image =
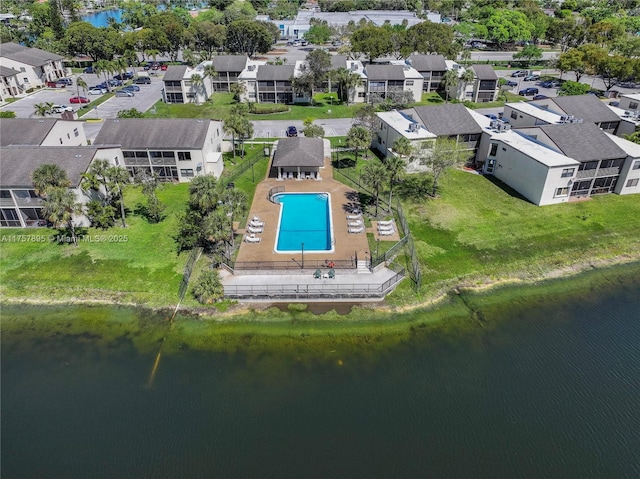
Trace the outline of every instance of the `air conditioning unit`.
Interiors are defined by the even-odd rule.
[[[248,71],[253,71],[255,70],[255,66],[253,65],[249,65],[247,68]]]
[[[577,122],[578,123],[580,124],[584,122],[584,120],[582,119],[578,119]]]
[[[506,131],[510,130],[511,129],[511,125],[508,123],[504,123],[503,121],[502,126],[503,130]]]
[[[419,124],[415,123],[410,123],[409,126],[409,130],[410,132],[414,132],[418,131],[420,127]]]
[[[358,70],[358,66],[357,63],[353,62],[350,64],[350,68],[353,72],[354,71]]]
[[[567,121],[568,120],[568,116],[564,115],[561,115],[560,118],[560,122],[563,123]]]
[[[498,126],[498,120],[491,120],[490,123],[490,128],[492,129],[496,129]]]
[[[625,109],[623,117],[624,115],[624,117],[628,117],[632,115],[632,111],[628,110],[626,110]]]

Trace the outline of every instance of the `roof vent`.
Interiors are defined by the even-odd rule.
[[[353,62],[352,62],[350,66],[350,68],[352,71],[356,71],[358,68],[357,63]]]
[[[255,69],[255,65],[249,65],[247,68],[248,71],[254,71]]]

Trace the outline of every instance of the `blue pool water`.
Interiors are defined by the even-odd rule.
[[[325,251],[332,251],[332,234],[330,208],[330,196],[326,193],[282,193],[275,196],[276,201],[280,201],[281,207],[278,232],[276,242],[276,252],[300,252],[304,243],[304,252]]]
[[[89,14],[82,17],[81,20],[89,23],[95,27],[102,28],[108,26],[109,18],[113,18],[117,23],[122,23],[122,15],[123,11],[120,9],[112,9],[110,10],[105,10]]]

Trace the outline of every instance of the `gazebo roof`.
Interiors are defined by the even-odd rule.
[[[293,137],[295,138],[284,138],[279,140],[277,148],[274,154],[273,163],[273,167],[320,167],[324,166],[324,143],[323,139],[319,138]]]

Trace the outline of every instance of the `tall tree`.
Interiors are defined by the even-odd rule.
[[[214,91],[214,81],[217,76],[217,72],[212,62],[205,65],[203,71],[205,78],[209,78],[211,84],[211,88],[212,94]]]
[[[116,52],[116,46],[120,37],[119,33],[111,29],[98,28],[86,22],[74,22],[67,27],[64,38],[67,53],[72,56],[81,55],[85,55],[90,57],[95,62],[99,60],[111,60]]]
[[[368,129],[363,126],[354,126],[349,129],[347,136],[346,141],[347,146],[355,149],[355,157],[356,163],[358,158],[358,154],[360,150],[365,149],[369,147],[371,143],[371,135]]]
[[[124,200],[124,187],[131,182],[131,177],[129,173],[125,168],[118,166],[110,166],[107,172],[107,176],[110,184],[110,190],[117,196],[120,209],[120,214],[123,228],[126,228],[126,212]]]
[[[32,181],[36,194],[42,197],[46,196],[48,191],[55,188],[67,188],[70,184],[65,170],[55,164],[43,164],[35,169],[32,174]]]
[[[380,191],[384,185],[388,180],[388,172],[384,165],[378,161],[372,161],[365,165],[362,171],[362,181],[368,186],[374,190],[375,200],[375,215],[377,218],[379,205],[379,197]]]
[[[451,27],[445,24],[438,24],[425,21],[408,28],[406,34],[402,52],[407,56],[414,52],[426,54],[433,54],[438,53],[452,59],[455,58],[459,51],[459,46],[455,41],[453,30]]]
[[[431,144],[431,148],[420,150],[420,159],[421,163],[429,168],[433,176],[432,196],[436,196],[440,178],[445,174],[448,169],[460,166],[469,158],[470,152],[466,150],[454,139],[443,137],[439,137],[435,142]]]
[[[204,85],[204,81],[203,76],[195,72],[191,77],[191,82],[192,90],[195,96],[196,104],[197,106],[199,103],[199,96]]]
[[[338,88],[340,100],[347,103],[349,105],[352,93],[356,87],[362,84],[362,80],[360,76],[346,68],[342,67],[337,69],[333,75],[333,77],[338,83]]]
[[[308,118],[304,120],[304,129],[302,130],[306,138],[307,137],[322,137],[325,135],[325,131],[323,127],[319,125],[313,124],[313,118]]]
[[[532,40],[532,34],[533,26],[524,13],[518,11],[503,9],[499,9],[494,12],[484,23],[488,31],[488,38],[498,44],[501,48],[505,43],[523,40]]]
[[[193,178],[189,184],[189,197],[190,205],[205,215],[214,210],[218,205],[218,203],[221,199],[220,184],[214,175],[201,175]]]
[[[59,187],[48,190],[47,196],[44,200],[42,206],[43,215],[52,223],[57,227],[65,226],[69,231],[74,245],[78,246],[77,238],[74,221],[74,216],[82,214],[82,205],[76,201],[75,193],[67,188]]]
[[[354,51],[359,52],[367,56],[370,62],[379,57],[393,53],[393,45],[391,37],[391,32],[386,28],[367,25],[356,30],[351,37],[351,46]]]
[[[568,72],[570,71],[574,72],[576,78],[576,82],[579,82],[581,77],[583,76],[586,70],[587,66],[584,53],[581,49],[573,48],[559,55],[556,63],[559,70]]]
[[[227,32],[227,41],[226,45],[228,50],[233,53],[244,53],[251,57],[258,53],[265,53],[271,48],[272,42],[272,38],[269,31],[262,23],[251,20],[238,20],[229,24]]]
[[[34,114],[37,116],[44,117],[49,114],[50,114],[54,105],[52,102],[42,102],[34,105]]]
[[[82,89],[85,96],[88,88],[88,86],[86,82],[81,76],[76,79],[77,91],[78,96],[80,96],[80,89]]]
[[[224,46],[227,34],[227,27],[224,25],[216,24],[206,21],[196,21],[188,28],[189,42],[193,49],[200,52],[204,52],[204,57],[207,61],[212,59],[216,51]]]
[[[397,155],[391,155],[386,158],[384,162],[384,165],[387,171],[387,176],[389,184],[389,211],[391,210],[392,204],[392,197],[394,186],[399,181],[403,174],[406,167],[406,162],[403,156],[398,153]],[[395,148],[397,140],[393,143]],[[399,137],[405,139],[405,137]]]
[[[331,55],[327,52],[321,49],[317,49],[310,52],[306,57],[306,64],[311,75],[312,99],[315,89],[321,88],[327,77],[327,73],[331,67]]]
[[[446,102],[447,104],[449,99],[450,91],[457,87],[460,79],[456,70],[448,70],[443,77],[443,83],[445,91]]]

